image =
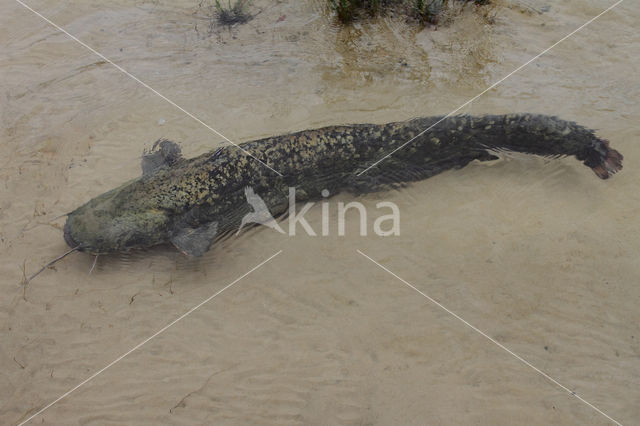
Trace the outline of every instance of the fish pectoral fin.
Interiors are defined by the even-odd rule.
[[[184,227],[176,230],[173,234],[170,240],[177,249],[188,256],[199,257],[208,251],[218,230],[218,222],[211,222],[198,227]]]
[[[159,139],[154,144],[151,150],[143,153],[141,165],[142,167],[143,175],[149,174],[162,167],[170,167],[182,158],[180,147],[174,142],[164,139]]]

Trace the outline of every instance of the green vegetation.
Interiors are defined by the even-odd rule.
[[[445,5],[446,0],[413,0],[413,11],[414,15],[425,22],[436,23],[438,14],[443,6]]]
[[[389,10],[403,10],[411,16],[421,21],[429,23],[437,23],[438,15],[443,7],[450,2],[471,2],[482,5],[490,2],[490,0],[328,0],[331,8],[336,12],[338,19],[344,23],[350,22],[365,14],[372,16],[382,13]]]
[[[329,0],[330,5],[337,15],[340,21],[345,22],[349,22],[358,16],[361,11],[364,11],[372,15],[378,14],[383,3],[391,3],[394,1],[384,0]]]
[[[251,0],[234,0],[233,5],[231,0],[227,0],[226,5],[224,0],[215,0],[216,15],[219,22],[224,25],[231,25],[239,23],[244,23],[250,20],[252,17],[247,10]]]

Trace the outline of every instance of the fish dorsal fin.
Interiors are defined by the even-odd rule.
[[[170,167],[182,158],[180,147],[174,142],[164,139],[159,139],[154,144],[150,151],[143,153],[141,166],[142,166],[143,175],[149,174],[162,167]]]
[[[184,226],[176,229],[172,235],[170,240],[175,247],[183,253],[189,256],[199,257],[208,251],[218,230],[218,222],[213,221],[196,227],[190,226]]]

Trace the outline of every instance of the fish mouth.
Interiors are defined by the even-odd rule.
[[[69,224],[68,220],[65,224],[63,232],[64,236],[64,239],[68,246],[72,248],[76,248],[80,245],[76,242],[75,242],[71,236],[69,225]]]

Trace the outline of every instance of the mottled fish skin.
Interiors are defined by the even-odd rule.
[[[449,169],[463,167],[474,159],[485,160],[496,159],[487,150],[505,150],[550,156],[574,156],[590,167],[603,179],[621,169],[622,156],[591,130],[572,122],[550,116],[529,114],[506,115],[430,117],[380,125],[366,124],[331,126],[261,139],[241,144],[243,150],[230,146],[190,159],[178,158],[172,147],[170,164],[156,169],[122,186],[93,199],[70,214],[65,229],[65,238],[68,244],[86,252],[103,253],[122,251],[169,242],[176,232],[217,222],[218,237],[236,231],[243,215],[251,211],[243,190],[249,186],[263,199],[274,216],[287,211],[289,187],[295,187],[298,202],[321,197],[320,192],[326,189],[332,194],[342,191],[361,192],[375,191],[406,182],[424,179]],[[261,160],[283,175],[278,175],[255,159]],[[394,153],[369,169],[365,169],[392,152]],[[414,137],[412,142],[393,152]]]

